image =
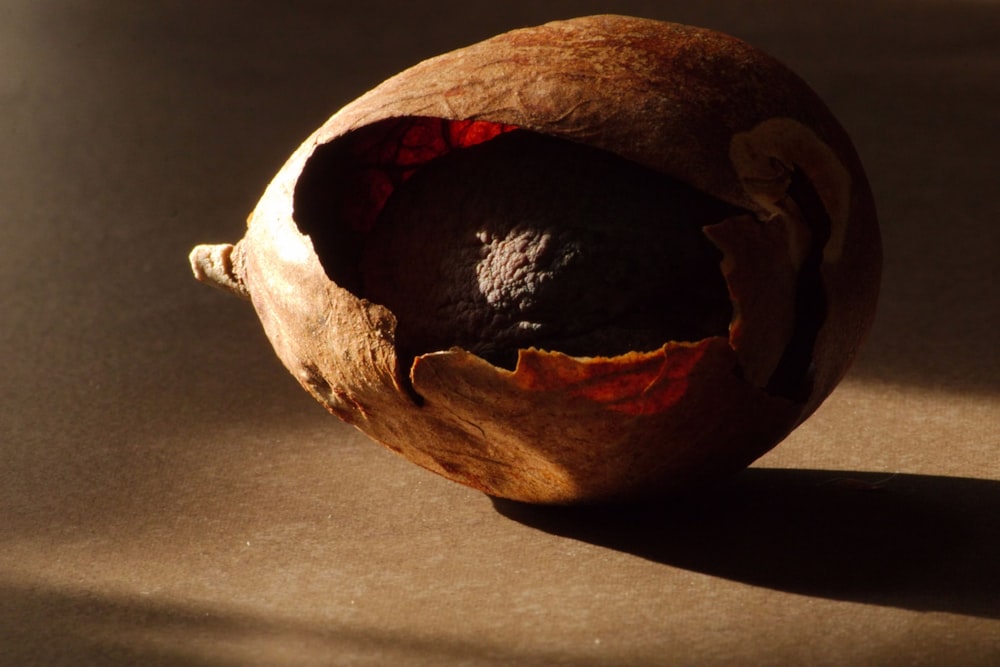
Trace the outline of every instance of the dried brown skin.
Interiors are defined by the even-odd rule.
[[[237,249],[199,247],[191,255],[197,274],[232,291],[249,294],[278,356],[307,389],[334,413],[421,466],[491,494],[533,502],[581,502],[659,493],[742,468],[772,447],[817,407],[846,372],[874,316],[881,250],[873,201],[860,163],[843,129],[809,88],[780,64],[736,39],[700,29],[626,17],[599,16],[515,31],[420,64],[391,79],[341,110],[301,146],[267,188]],[[522,348],[515,371],[504,370],[465,350],[434,352],[411,359],[397,348],[397,318],[389,308],[357,295],[364,290],[359,259],[381,224],[438,224],[409,213],[392,222],[393,196],[442,156],[514,127],[603,149],[733,206],[733,216],[708,221],[703,233],[719,249],[732,307],[731,327],[720,335],[600,359]],[[600,320],[607,301],[595,298],[585,319]],[[379,264],[370,257],[365,263],[370,279]]]

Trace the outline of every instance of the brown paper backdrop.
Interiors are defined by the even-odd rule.
[[[7,0],[0,13],[0,664],[365,665],[730,665],[987,665],[1000,663],[1000,407],[997,163],[1000,98],[1000,3],[985,1],[748,2],[312,2]],[[426,57],[514,27],[594,12],[628,13],[699,24],[741,36],[784,60],[814,85],[851,132],[869,171],[883,222],[886,262],[881,311],[862,360],[815,417],[748,472],[704,496],[622,512],[538,510],[491,500],[410,466],[324,414],[279,366],[247,305],[191,280],[185,258],[193,243],[234,241],[263,186],[301,139],[338,107],[393,72]]]

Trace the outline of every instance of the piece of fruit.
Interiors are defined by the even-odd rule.
[[[864,171],[847,134],[808,86],[781,64],[745,43],[710,30],[621,16],[593,16],[511,32],[424,62],[397,75],[340,110],[299,148],[268,186],[238,245],[199,246],[191,254],[196,276],[250,298],[281,361],[327,409],[417,464],[492,495],[539,503],[597,502],[666,492],[741,469],[779,442],[820,405],[846,372],[873,320],[882,256],[875,208]]]

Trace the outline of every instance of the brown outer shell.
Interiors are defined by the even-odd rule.
[[[743,467],[775,445],[818,406],[845,373],[873,317],[878,288],[880,246],[874,207],[862,167],[846,134],[813,92],[784,66],[737,39],[703,29],[629,17],[598,15],[516,31],[426,61],[393,77],[342,109],[301,145],[271,183],[251,217],[233,261],[280,359],[308,390],[331,411],[405,457],[444,476],[498,496],[532,502],[569,503],[655,493]],[[659,351],[605,359],[574,359],[558,353],[523,350],[516,371],[503,371],[460,349],[422,356],[413,366],[412,383],[425,402],[418,407],[402,385],[393,339],[396,318],[384,307],[359,299],[328,279],[310,243],[293,221],[293,194],[298,177],[315,148],[382,119],[409,116],[474,119],[514,125],[607,149],[753,212],[707,231],[723,252],[737,311],[730,340],[715,338],[695,343],[668,343]],[[810,242],[784,192],[791,169],[804,170],[821,197],[834,226],[821,269],[828,311],[814,348],[815,380],[811,394],[799,404],[760,389],[788,340],[795,315],[790,295],[802,249]],[[739,272],[750,272],[755,298],[743,298],[733,286]]]

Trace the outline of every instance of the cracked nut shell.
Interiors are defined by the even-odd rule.
[[[281,362],[326,409],[416,464],[491,495],[536,503],[592,502],[664,493],[740,470],[774,446],[816,409],[843,377],[873,320],[882,257],[875,208],[864,171],[847,134],[813,91],[787,68],[744,42],[710,30],[624,16],[593,16],[517,30],[423,62],[389,79],[339,111],[302,143],[266,189],[239,244],[195,247],[191,257],[196,277],[250,299]]]

